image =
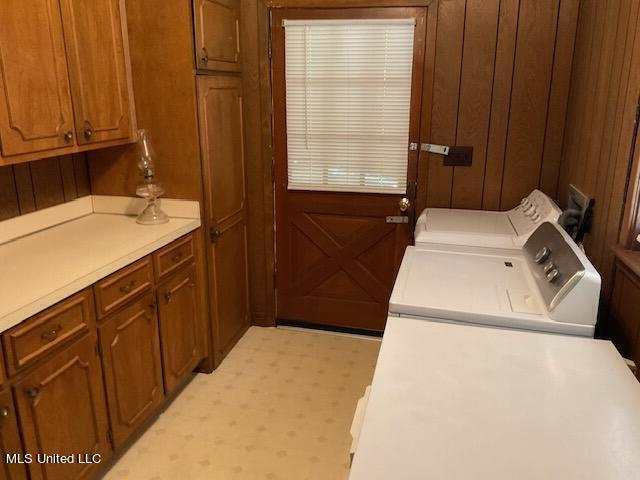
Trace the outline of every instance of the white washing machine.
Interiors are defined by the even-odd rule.
[[[390,315],[438,321],[479,325],[592,337],[596,321],[601,280],[597,271],[564,230],[556,224],[544,222],[533,233],[521,249],[506,249],[487,252],[470,247],[456,251],[422,247],[407,247],[390,300]]]
[[[428,208],[422,212],[416,223],[415,234],[415,246],[442,246],[447,245],[451,250],[469,246],[483,248],[508,248],[517,249],[521,248],[535,229],[544,222],[556,223],[561,213],[560,208],[554,203],[552,199],[539,190],[534,190],[514,209],[503,212],[458,209]]]

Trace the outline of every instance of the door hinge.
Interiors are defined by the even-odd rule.
[[[98,339],[95,344],[95,349],[96,355],[101,357],[102,355],[101,347]]]
[[[268,26],[268,40],[267,44],[268,50],[268,57],[271,61],[272,55],[272,31],[271,27],[272,23],[272,13],[270,9],[269,13]]]
[[[210,240],[212,244],[217,244],[218,241],[221,234],[221,232],[213,227],[210,227],[209,233],[210,237]]]

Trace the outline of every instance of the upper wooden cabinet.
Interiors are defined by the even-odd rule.
[[[22,0],[3,0],[0,5],[0,91],[4,93],[0,100],[0,139],[3,157],[52,149],[67,149],[74,144],[74,126],[61,15],[57,0],[26,1]]]
[[[0,160],[0,165],[16,163],[52,156],[56,156],[131,142],[135,139],[135,118],[131,88],[127,38],[123,15],[122,0],[94,0],[90,2],[75,0],[3,0],[0,4]]]
[[[240,7],[238,0],[194,0],[195,39],[196,55],[196,64],[198,69],[217,71],[231,71],[236,72],[241,70],[240,59],[239,21]]]
[[[75,119],[75,127],[78,145],[129,138],[131,126],[123,33],[119,4],[119,0],[61,0],[65,36]]]

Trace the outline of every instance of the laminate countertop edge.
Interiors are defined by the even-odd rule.
[[[615,251],[616,258],[624,265],[629,269],[640,279],[640,251],[627,250],[620,248],[616,248]]]
[[[70,275],[67,282],[63,274],[58,274],[54,281],[55,287],[43,294],[34,294],[32,300],[21,303],[16,308],[10,307],[10,311],[0,312],[0,333],[5,331],[34,315],[80,291],[124,267],[165,246],[201,226],[201,219],[187,218],[172,218],[170,222],[161,227],[161,234],[152,234],[153,227],[135,227],[135,217],[123,215],[106,214],[92,214],[14,241],[9,244],[0,246],[0,269],[19,271],[21,259],[15,257],[15,252],[23,241],[37,242],[34,237],[41,234],[50,235],[57,229],[72,229],[75,222],[82,222],[86,225],[90,225],[91,235],[103,238],[113,232],[113,226],[107,225],[103,233],[94,227],[103,223],[120,222],[126,229],[142,228],[150,230],[139,230],[135,232],[148,232],[149,240],[132,237],[133,250],[127,250],[119,240],[112,259],[106,252],[101,252],[97,261],[92,257],[85,263],[89,265],[80,276]],[[10,296],[6,291],[12,289],[29,289],[28,278],[41,282],[34,290],[43,290],[46,279],[38,278],[48,275],[35,267],[31,258],[23,260],[28,273],[12,287],[5,285],[5,295]],[[68,259],[65,245],[50,253],[52,258],[60,263]],[[80,244],[83,250],[94,250],[90,239],[84,243],[77,235],[69,242]],[[0,283],[12,283],[11,272],[4,279],[0,278]],[[76,270],[82,270],[86,264],[77,259],[79,266]],[[95,244],[95,250],[104,249],[106,246]],[[24,249],[28,252],[33,250],[34,246],[30,245]],[[7,253],[6,248],[11,248],[15,251]],[[116,240],[123,239],[116,236]],[[37,252],[42,256],[44,252]]]

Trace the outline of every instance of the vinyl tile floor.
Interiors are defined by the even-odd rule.
[[[302,480],[306,479],[337,480],[347,479],[349,466],[350,428],[357,401],[371,382],[380,345],[378,339],[369,339],[312,331],[251,327],[214,373],[197,375],[153,424],[118,461],[104,477],[108,480],[134,479],[139,480],[228,480],[239,479]]]

